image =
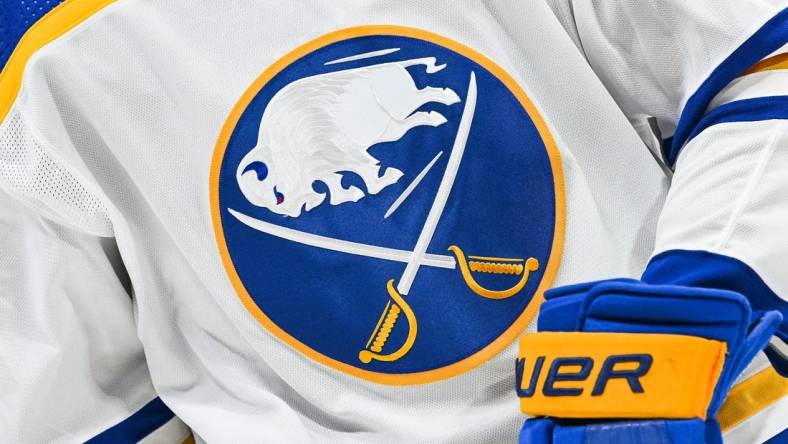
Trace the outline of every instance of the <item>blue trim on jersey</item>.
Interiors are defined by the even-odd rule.
[[[651,259],[642,277],[643,281],[652,284],[666,284],[710,288],[735,291],[747,297],[754,311],[776,310],[782,313],[783,319],[780,329],[782,334],[788,331],[788,303],[774,293],[753,269],[743,262],[735,258],[705,251],[671,250],[659,254]]]
[[[731,82],[756,63],[782,47],[788,40],[788,8],[785,8],[766,23],[740,46],[719,65],[688,100],[680,116],[666,160],[671,165],[675,164],[679,152],[702,118],[711,100]]]
[[[4,66],[21,38],[27,30],[47,13],[60,4],[64,0],[0,0],[0,71]]]
[[[765,444],[783,444],[788,443],[788,428],[787,428],[778,434],[774,436],[764,443]]]
[[[772,96],[768,97],[762,97],[740,100],[724,104],[716,108],[701,119],[687,139],[688,142],[709,127],[717,124],[735,122],[744,122],[759,121],[777,119],[788,119],[788,96]]]
[[[788,378],[788,361],[780,351],[770,344],[764,349],[764,353],[778,374],[785,378]],[[786,335],[778,331],[775,335],[784,342],[786,342],[785,337]]]
[[[157,397],[125,420],[87,441],[86,444],[130,444],[138,442],[162,426],[174,417],[174,413]]]

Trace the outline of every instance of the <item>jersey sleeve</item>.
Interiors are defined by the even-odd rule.
[[[662,156],[674,172],[668,197],[659,220],[654,257],[644,276],[654,282],[724,287],[749,295],[754,309],[781,311],[788,319],[788,278],[782,270],[781,260],[788,252],[788,237],[781,235],[781,225],[788,215],[788,177],[783,172],[788,160],[788,11],[783,2],[765,1],[713,2],[668,1],[579,2],[555,1],[552,8],[625,113],[632,119],[639,115],[655,116],[664,139]],[[784,321],[781,333],[788,331],[788,321]]]
[[[551,2],[554,12],[626,115],[632,120],[644,115],[655,117],[662,137],[661,159],[673,172],[670,190],[658,222],[655,250],[641,280],[653,284],[670,284],[738,291],[747,297],[755,311],[780,310],[784,320],[767,352],[776,368],[783,364],[788,326],[788,277],[784,270],[784,259],[788,254],[788,238],[784,229],[788,214],[788,174],[788,52],[788,10],[782,1],[660,1],[584,2],[568,0]],[[720,419],[729,442],[762,442],[786,427],[788,385],[764,359],[757,359],[742,377],[741,387],[762,385],[760,391],[754,389],[745,402],[722,408]],[[747,420],[729,421],[733,409]]]
[[[645,282],[731,290],[745,295],[756,312],[776,310],[782,313],[783,321],[766,352],[774,366],[783,376],[778,376],[765,359],[756,360],[741,379],[741,387],[760,387],[721,410],[720,419],[724,431],[742,437],[727,442],[761,442],[788,426],[785,414],[788,409],[788,383],[785,377],[785,343],[788,324],[785,319],[788,314],[788,280],[783,265],[788,249],[788,238],[783,233],[788,210],[788,181],[784,173],[788,160],[788,120],[768,120],[764,121],[722,123],[709,127],[685,146],[678,160],[671,188],[658,222],[655,251],[642,277]],[[737,410],[740,421],[729,420]]]
[[[16,95],[24,59],[17,50],[17,60],[0,75],[0,223],[0,389],[1,397],[0,442],[181,443],[191,432],[156,395],[137,333],[131,284],[120,257],[106,200],[68,157],[68,151],[54,150],[32,123],[26,110],[24,93]],[[27,7],[10,2],[1,5],[0,67],[5,63],[24,31],[60,1],[49,1]],[[56,127],[59,123],[56,114],[38,117]]]
[[[669,194],[659,221],[654,258],[645,276],[651,280],[670,279],[672,283],[724,286],[749,295],[755,309],[778,309],[788,318],[785,300],[788,296],[788,276],[782,270],[781,259],[788,254],[788,236],[783,236],[781,227],[788,216],[788,177],[784,173],[788,160],[788,9],[783,1],[623,1],[619,2],[552,0],[553,11],[625,113],[631,118],[644,115],[656,117],[663,140],[663,158],[674,172]],[[679,255],[682,260],[669,267]],[[733,279],[732,267],[739,270]]]
[[[13,109],[0,128],[0,327],[0,354],[4,357],[0,366],[0,389],[3,394],[3,413],[0,419],[0,442],[180,442],[190,433],[157,396],[151,382],[141,344],[137,338],[130,284],[114,242],[112,227],[103,201],[74,170],[47,150],[17,111]]]

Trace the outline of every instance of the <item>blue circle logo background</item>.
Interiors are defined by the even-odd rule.
[[[477,62],[444,46],[423,39],[394,35],[373,35],[345,39],[319,48],[288,64],[263,86],[240,116],[230,136],[219,169],[218,206],[227,252],[247,294],[271,322],[303,345],[333,361],[376,374],[408,374],[440,369],[472,356],[500,337],[522,314],[534,296],[550,259],[556,228],[556,181],[544,140],[519,100],[502,81]],[[317,178],[311,184],[312,189],[327,196],[319,205],[290,217],[249,201],[238,180],[239,166],[256,146],[264,112],[278,92],[303,79],[360,68],[435,57],[437,70],[420,63],[404,68],[419,90],[428,87],[452,90],[460,100],[454,104],[427,102],[418,107],[417,112],[436,112],[446,118],[444,124],[414,126],[397,139],[372,145],[366,152],[379,162],[381,176],[389,167],[403,172],[398,180],[373,195],[364,179],[355,171],[341,171],[343,189],[353,186],[363,191],[363,197],[354,202],[329,203],[333,189]],[[477,85],[476,105],[462,158],[449,194],[427,248],[427,254],[455,258],[448,248],[454,244],[467,254],[500,260],[534,258],[540,263],[518,293],[498,300],[482,297],[471,289],[457,266],[452,269],[421,264],[407,295],[403,295],[418,323],[418,333],[407,353],[395,360],[362,362],[358,352],[369,348],[391,302],[386,282],[400,280],[407,263],[323,248],[257,230],[239,219],[233,212],[298,233],[409,252],[414,250],[447,168],[468,95],[471,72]],[[489,270],[473,274],[481,286],[495,289],[512,287],[519,276]],[[394,349],[407,340],[409,329],[403,314],[385,339],[385,349]],[[388,217],[384,215],[424,169],[424,177]],[[380,55],[354,60],[351,56],[371,53]]]

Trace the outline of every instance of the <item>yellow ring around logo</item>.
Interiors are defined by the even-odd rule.
[[[498,65],[482,54],[462,44],[442,36],[426,31],[408,27],[385,25],[367,25],[339,30],[319,37],[304,44],[279,59],[259,76],[242,95],[231,111],[218,137],[211,165],[209,187],[212,222],[220,255],[229,278],[242,304],[262,325],[277,337],[312,359],[342,372],[373,382],[391,385],[408,385],[432,382],[449,378],[479,366],[511,344],[529,324],[534,317],[543,299],[543,294],[551,285],[557,273],[563,251],[565,224],[565,204],[563,174],[560,155],[549,129],[534,105],[514,79]],[[470,59],[482,66],[503,83],[518,100],[536,127],[547,150],[554,180],[555,208],[555,227],[550,257],[542,279],[530,303],[515,321],[496,339],[474,354],[444,367],[421,372],[401,374],[385,374],[361,369],[328,357],[300,342],[277,325],[257,306],[240,279],[227,249],[221,220],[219,204],[219,177],[224,154],[232,134],[242,114],[262,88],[276,75],[292,63],[306,55],[327,45],[352,38],[382,35],[410,37],[431,42],[449,49]]]

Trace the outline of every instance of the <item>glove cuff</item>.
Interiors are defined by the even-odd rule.
[[[561,332],[526,333],[521,339],[519,356],[516,366],[517,389],[522,411],[533,416],[549,416],[563,418],[706,418],[708,408],[723,367],[727,348],[724,342],[692,336],[669,334]]]

